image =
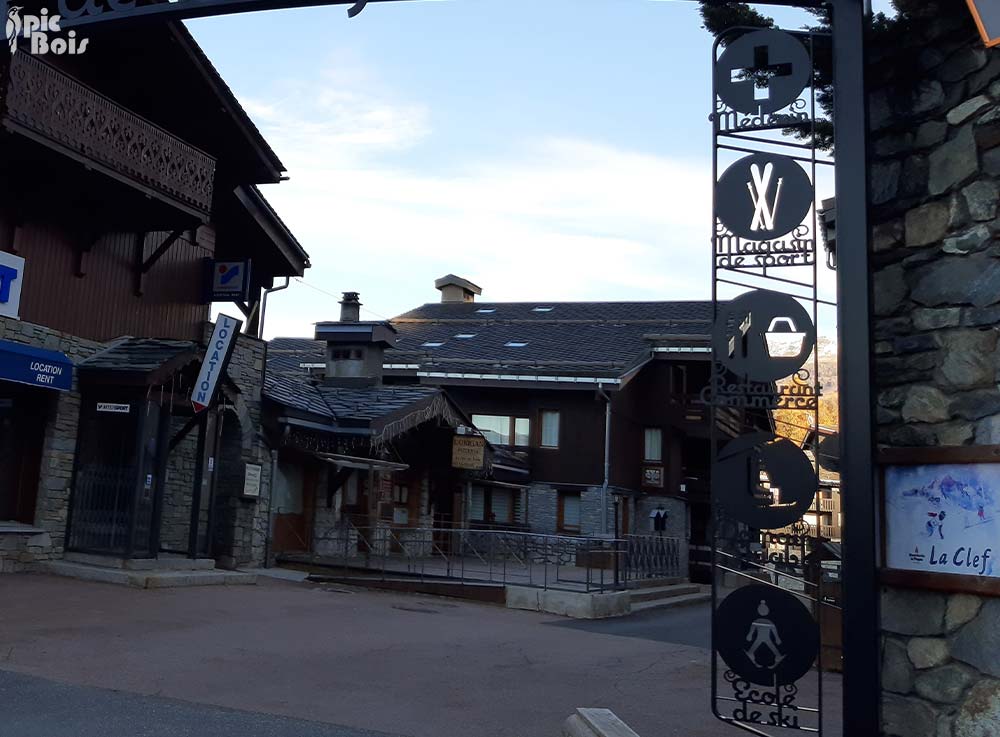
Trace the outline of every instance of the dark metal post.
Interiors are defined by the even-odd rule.
[[[867,94],[865,88],[865,22],[863,0],[836,0],[834,4],[833,31],[835,106],[834,114],[836,169],[840,423],[842,490],[845,520],[843,536],[844,673],[843,730],[845,735],[877,734],[879,730],[880,673],[876,517],[872,456],[871,336],[871,277],[868,258]]]
[[[206,460],[205,455],[207,435],[208,413],[202,412],[198,420],[198,434],[196,456],[198,460],[196,468],[191,498],[191,513],[189,526],[188,557],[193,559],[198,557],[197,545],[200,514],[200,507]]]

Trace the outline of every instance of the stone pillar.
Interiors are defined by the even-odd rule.
[[[964,3],[935,0],[926,4],[926,13],[891,41],[878,38],[872,48],[870,75],[872,240],[877,440],[880,446],[953,446],[1000,443],[1000,252],[998,208],[1000,197],[1000,49],[985,50]],[[1000,599],[887,587],[882,592],[883,735],[897,737],[983,737],[1000,732]]]

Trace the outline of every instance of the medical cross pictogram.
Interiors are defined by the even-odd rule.
[[[731,70],[731,83],[751,82],[754,86],[754,100],[769,100],[771,92],[770,87],[771,80],[778,77],[787,77],[792,75],[792,66],[791,62],[777,63],[770,63],[770,46],[764,45],[754,47],[754,62],[752,66]]]

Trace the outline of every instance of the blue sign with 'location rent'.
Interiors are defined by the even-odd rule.
[[[5,341],[0,341],[0,379],[13,382],[62,391],[69,391],[72,386],[73,364],[67,356],[59,352],[49,351]]]

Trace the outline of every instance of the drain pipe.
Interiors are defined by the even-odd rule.
[[[604,391],[602,383],[597,385],[597,392],[606,401],[605,422],[604,465],[604,472],[600,503],[601,503],[601,535],[608,535],[608,497],[610,470],[611,415],[611,397]]]
[[[264,324],[267,305],[268,295],[273,292],[280,291],[286,289],[290,286],[290,277],[285,276],[285,283],[281,286],[268,288],[264,290],[261,306],[260,319],[258,329],[258,338],[263,340]]]

